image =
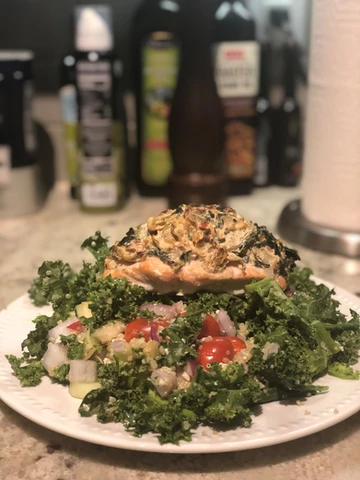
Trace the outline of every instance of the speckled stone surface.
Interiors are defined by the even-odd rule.
[[[256,450],[226,454],[198,455],[167,455],[132,452],[102,447],[71,439],[47,430],[34,424],[13,411],[0,401],[0,477],[5,480],[25,479],[30,480],[96,480],[100,479],[115,480],[123,479],[164,480],[196,479],[219,480],[265,480],[360,480],[360,413],[334,427],[314,435],[285,444]],[[123,210],[114,214],[90,215],[80,212],[77,205],[68,198],[65,184],[59,184],[42,210],[36,214],[28,217],[13,219],[0,219],[0,309],[25,292],[36,273],[37,267],[46,259],[65,259],[76,269],[89,256],[78,248],[82,240],[99,229],[113,241],[121,238],[130,226],[143,222],[149,217],[166,208],[165,199],[144,199],[134,196]],[[288,201],[299,197],[299,190],[287,190],[274,187],[257,191],[251,196],[230,199],[230,205],[246,218],[268,226],[272,230],[276,231],[276,223],[282,208]],[[360,293],[360,261],[348,260],[341,257],[327,255],[298,247],[303,263],[311,267],[315,274],[355,293]]]

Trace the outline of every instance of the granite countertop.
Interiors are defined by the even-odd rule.
[[[0,472],[5,480],[25,479],[30,480],[66,480],[75,478],[79,480],[115,479],[178,480],[182,479],[235,480],[281,479],[294,480],[358,480],[360,476],[360,413],[329,429],[306,438],[275,446],[249,451],[210,455],[164,455],[113,449],[74,440],[52,432],[36,425],[17,414],[0,401]],[[88,254],[79,250],[82,240],[99,229],[113,241],[122,237],[130,226],[142,222],[167,207],[164,199],[142,199],[134,195],[125,208],[117,213],[101,215],[90,215],[80,212],[76,203],[68,198],[66,185],[60,182],[52,193],[43,209],[38,213],[28,217],[12,219],[0,219],[0,243],[1,247],[0,268],[0,309],[25,292],[36,273],[37,267],[45,260],[65,259],[75,268],[79,267]],[[272,187],[257,191],[249,197],[232,198],[229,204],[246,218],[268,226],[272,230],[276,231],[276,222],[282,208],[288,201],[299,197],[299,190]],[[316,275],[335,283],[355,293],[360,292],[360,261],[346,260],[341,257],[327,255],[298,247],[303,263],[311,267]]]

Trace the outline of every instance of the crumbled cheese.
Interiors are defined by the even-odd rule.
[[[177,385],[177,389],[180,390],[186,390],[190,387],[191,383],[190,378],[189,376],[189,380],[185,379],[182,374],[181,376],[178,377]]]
[[[263,355],[263,359],[266,360],[272,354],[277,354],[279,350],[279,345],[275,343],[267,342],[266,343],[263,349],[262,348]]]
[[[238,330],[238,334],[240,338],[246,338],[248,334],[248,322],[243,322],[245,323],[240,323],[239,326]]]
[[[186,372],[184,371],[181,376],[185,379],[183,380],[189,381],[191,380],[190,375]]]

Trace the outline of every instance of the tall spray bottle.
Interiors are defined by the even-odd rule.
[[[96,213],[117,210],[123,205],[125,197],[125,129],[122,117],[121,99],[119,95],[119,80],[121,73],[121,64],[115,57],[113,53],[113,36],[111,11],[108,6],[95,5],[97,6],[79,6],[75,8],[76,39],[75,37],[76,61],[74,67],[78,107],[79,129],[78,146],[79,180],[78,196],[83,210]]]

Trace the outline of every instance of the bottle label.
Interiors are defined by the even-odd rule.
[[[118,187],[116,183],[96,182],[98,183],[82,183],[80,189],[80,195],[82,203],[84,206],[92,208],[106,208],[110,206],[116,205],[118,201]]]
[[[76,65],[76,75],[79,103],[79,114],[80,128],[79,134],[80,156],[79,160],[80,176],[80,182],[87,186],[80,189],[81,201],[84,207],[94,207],[109,208],[116,207],[119,199],[116,193],[120,187],[119,176],[120,162],[124,160],[116,155],[113,149],[114,140],[113,113],[113,94],[112,65],[110,60],[101,60],[95,61],[79,60]],[[95,199],[90,200],[93,194]]]
[[[11,174],[11,150],[9,146],[7,145],[0,145],[0,187],[5,187],[10,184]]]
[[[215,75],[219,95],[221,98],[238,97],[250,97],[258,95],[259,83],[259,44],[255,41],[246,41],[242,42],[223,42],[216,44],[214,48],[215,66]]]
[[[172,162],[168,146],[168,120],[171,103],[177,79],[179,49],[173,35],[168,32],[153,32],[146,40],[143,46],[142,53],[143,97],[143,122],[142,145],[141,173],[143,181],[147,184],[155,186],[164,186],[172,169]]]
[[[256,99],[259,88],[260,52],[258,43],[254,41],[244,42],[222,42],[215,45],[214,50],[215,77],[219,95],[222,100],[226,124],[225,131],[226,135],[225,146],[225,151],[228,167],[229,178],[236,180],[251,179],[254,173],[256,138]]]
[[[246,123],[237,119],[233,119],[226,122],[225,131],[226,135],[225,142],[225,151],[227,159],[228,171],[230,178],[235,179],[249,179],[253,177],[254,171],[256,139],[255,130],[255,126]]]

